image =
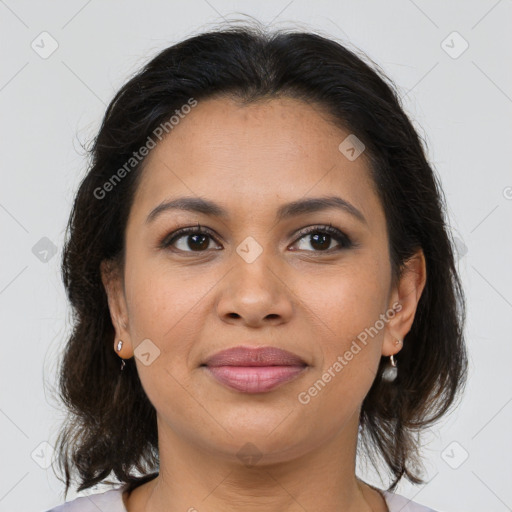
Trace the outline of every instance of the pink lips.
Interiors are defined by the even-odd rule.
[[[270,391],[283,383],[291,380],[303,372],[307,365],[300,357],[287,351],[273,347],[260,347],[254,348],[239,346],[219,352],[207,360],[204,365],[211,375],[221,383],[235,390],[248,393],[258,393]]]

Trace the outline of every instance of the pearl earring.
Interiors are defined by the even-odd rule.
[[[394,355],[390,355],[390,363],[384,370],[382,376],[382,380],[386,382],[392,382],[396,379],[397,375],[397,365],[394,359]],[[395,345],[400,345],[403,341],[397,338],[396,337]]]

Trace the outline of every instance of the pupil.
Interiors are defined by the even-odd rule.
[[[318,233],[311,235],[312,237],[312,246],[321,250],[328,249],[330,244],[330,235],[323,234],[319,233]],[[326,240],[327,242],[326,246],[322,246],[322,242],[320,242],[320,247],[316,247],[315,244],[317,244],[319,239],[323,240],[324,245]]]
[[[194,250],[204,248],[205,250],[208,246],[208,240],[206,235],[196,234],[194,235],[190,235],[188,239],[188,245],[190,249]],[[198,245],[194,245],[194,243],[198,241],[198,240],[202,239],[202,243]],[[190,241],[192,238],[194,241],[192,244]]]

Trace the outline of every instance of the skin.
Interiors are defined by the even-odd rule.
[[[421,249],[416,253],[398,285],[392,286],[385,215],[373,187],[364,155],[350,162],[337,148],[349,133],[333,125],[317,106],[286,97],[242,106],[225,97],[201,101],[148,156],[127,224],[125,267],[109,273],[107,263],[101,269],[117,340],[124,340],[119,356],[128,360],[142,341],[148,338],[161,352],[148,367],[135,357],[142,385],[157,412],[160,462],[160,476],[123,496],[127,512],[230,511],[299,512],[316,510],[356,512],[388,510],[381,493],[355,478],[355,460],[359,410],[372,384],[381,358],[399,352],[395,338],[402,340],[410,329],[426,279],[425,260]],[[298,354],[310,365],[300,376],[269,392],[252,395],[230,390],[213,379],[200,365],[219,350],[240,345],[276,346]],[[306,406],[297,400],[298,393],[308,390],[351,344],[358,334],[371,326],[398,301],[402,308]],[[344,211],[332,208],[275,222],[276,208],[293,200],[334,195],[344,198],[364,214],[365,224]],[[226,220],[196,212],[170,210],[146,224],[146,217],[160,202],[182,196],[213,200],[229,212]],[[335,238],[316,246],[310,235],[297,234],[303,227],[331,224],[359,245],[345,249]],[[157,242],[174,231],[200,223],[214,232],[202,246],[186,235],[167,248],[160,248]],[[262,247],[262,254],[249,264],[235,250],[250,235]],[[236,453],[250,441],[263,456],[250,468]]]

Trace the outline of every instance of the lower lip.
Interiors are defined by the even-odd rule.
[[[252,367],[223,366],[213,367],[206,366],[206,368],[216,380],[230,388],[239,391],[247,393],[260,393],[269,391],[288,381],[292,380],[305,370],[306,366],[280,366]]]

